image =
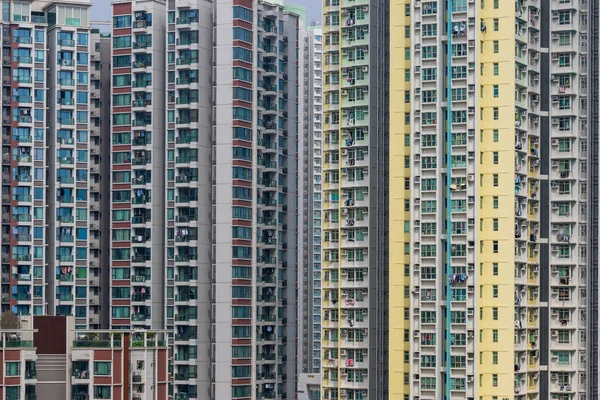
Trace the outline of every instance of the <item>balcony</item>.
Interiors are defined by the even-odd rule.
[[[17,300],[18,301],[31,301],[32,297],[31,294],[27,293],[13,293],[12,296],[12,298]]]
[[[176,20],[177,25],[188,25],[194,23],[198,23],[199,21],[199,19],[198,18],[190,17],[181,17]]]
[[[33,121],[32,116],[30,115],[18,115],[20,116],[13,117],[13,121],[20,123],[32,123]]]
[[[198,157],[196,156],[178,156],[180,157],[176,157],[176,163],[181,164],[185,164],[194,162],[198,162]]]
[[[20,56],[15,56],[14,58],[13,56],[13,61],[20,64],[32,64],[33,60],[32,57]]]
[[[32,83],[32,79],[31,76],[15,76],[17,77],[13,77],[13,80],[18,83]]]
[[[63,66],[73,67],[75,64],[75,60],[71,59],[58,59],[57,61],[58,65]]]
[[[142,69],[147,68],[152,66],[151,60],[146,60],[148,61],[134,61],[133,64],[133,68],[140,68]]]
[[[131,320],[134,321],[145,321],[150,318],[150,315],[145,313],[133,313],[131,316]]]
[[[186,282],[188,283],[193,280],[197,280],[198,278],[197,274],[179,274],[174,277],[176,278],[175,281],[178,282]]]
[[[134,138],[132,141],[132,145],[135,146],[145,146],[151,144],[151,140],[148,136],[148,138],[144,137],[140,137],[138,138]]]
[[[27,174],[20,174],[13,178],[19,182],[23,182],[24,183],[33,181],[31,175]]]
[[[132,159],[132,164],[135,165],[139,166],[140,165],[145,165],[149,163],[150,163],[150,159],[144,156],[140,156],[142,157],[136,157]]]
[[[189,85],[197,83],[199,83],[199,78],[195,77],[188,77],[184,78],[177,78],[176,80],[176,84],[179,85]]]
[[[189,292],[191,293],[181,293],[175,296],[175,301],[178,302],[185,302],[198,300],[197,294]]]
[[[72,282],[73,280],[73,274],[71,273],[62,273],[56,275],[56,279],[60,281],[61,282]]]
[[[61,137],[57,138],[57,144],[70,145],[74,145],[75,143],[75,142],[74,138],[70,137]]]
[[[135,80],[133,86],[135,88],[145,88],[151,86],[152,84],[151,82],[144,80]]]
[[[132,254],[131,261],[134,262],[143,262],[150,261],[148,256],[147,258],[146,255],[142,254],[134,254],[133,256]]]
[[[147,301],[151,299],[151,297],[149,293],[134,293],[131,295],[131,299],[132,301],[141,302]]]
[[[183,58],[179,58],[176,60],[176,64],[179,65],[189,65],[194,64],[199,62],[199,59],[196,57],[187,57]]]
[[[151,121],[150,119],[146,120],[142,119],[143,120],[133,120],[132,122],[132,126],[135,127],[142,127],[146,126],[151,125]]]
[[[73,125],[75,124],[75,120],[72,118],[58,118],[57,120],[58,124],[67,125]]]
[[[73,216],[65,215],[58,215],[56,218],[57,222],[70,223],[72,223],[74,219]],[[72,199],[72,197],[69,198]],[[61,198],[60,196],[59,198]],[[72,200],[71,201],[72,203]]]
[[[63,40],[58,40],[58,44],[59,46],[70,47],[74,47],[75,45],[75,41],[70,39],[61,39]]]
[[[152,104],[151,100],[139,99],[132,101],[132,107],[146,107],[151,105]]]
[[[19,104],[26,103],[32,103],[32,97],[30,96],[13,96],[13,101],[19,103]]]
[[[133,49],[146,49],[153,46],[151,42],[142,41],[138,42],[137,41],[132,44]]]
[[[56,295],[56,300],[63,301],[73,301],[73,294],[67,293],[61,293]]]
[[[196,261],[198,260],[198,256],[194,254],[179,254],[181,255],[176,255],[175,260],[175,262],[183,262]]]
[[[14,155],[12,156],[13,161],[30,163],[31,161],[32,163],[32,158],[31,154],[23,153],[24,154]]]

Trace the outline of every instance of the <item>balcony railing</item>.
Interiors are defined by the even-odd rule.
[[[75,42],[74,40],[64,39],[58,41],[58,45],[63,46],[69,47],[73,47],[75,46]]]

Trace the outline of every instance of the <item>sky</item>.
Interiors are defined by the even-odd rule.
[[[321,14],[322,0],[283,0],[287,4],[298,4],[307,8],[307,24],[310,24],[310,21],[315,20],[322,20]],[[92,11],[92,21],[110,21],[110,4],[111,0],[92,0],[93,4]],[[109,30],[109,27],[103,27],[102,30]]]

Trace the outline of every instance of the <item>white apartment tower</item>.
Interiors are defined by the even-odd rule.
[[[304,134],[303,138],[304,152],[303,158],[304,168],[303,197],[304,206],[303,255],[303,284],[302,291],[303,313],[303,338],[302,371],[309,373],[319,373],[321,364],[321,275],[322,191],[322,153],[323,95],[322,91],[323,79],[323,50],[322,29],[318,24],[313,24],[304,31],[305,38],[304,43]]]

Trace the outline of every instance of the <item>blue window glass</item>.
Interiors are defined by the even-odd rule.
[[[43,102],[44,100],[44,91],[41,89],[37,89],[34,91],[35,101],[38,102]]]
[[[76,115],[77,123],[86,124],[88,123],[88,112],[86,111],[77,111]]]
[[[34,227],[33,232],[34,230],[34,239],[43,239],[43,227]]]
[[[87,228],[76,228],[76,236],[77,240],[87,240],[88,235]]]
[[[44,82],[45,71],[43,70],[35,70],[34,75],[35,82]]]
[[[76,250],[76,259],[80,260],[84,260],[87,259],[87,248],[85,247],[77,247]]]
[[[76,177],[77,181],[86,182],[87,182],[87,176],[88,178],[87,170],[79,169],[77,170],[76,171]]]
[[[34,188],[34,199],[37,200],[43,200],[44,196],[44,192],[43,188]]]
[[[88,73],[86,72],[77,72],[77,83],[80,84],[88,84]]]
[[[78,286],[77,288],[76,286],[76,298],[86,298],[87,288],[82,286]]]
[[[88,93],[86,92],[79,92],[78,90],[77,95],[77,103],[80,104],[87,104],[88,102]]]
[[[88,63],[88,53],[82,53],[78,52],[77,55],[77,64],[80,65],[87,65]]]
[[[88,45],[88,34],[84,33],[78,33],[77,36],[77,44],[81,46],[85,46]]]
[[[44,247],[40,246],[35,246],[33,250],[34,256],[35,259],[39,259],[43,258]]]
[[[88,133],[87,131],[79,130],[76,132],[77,138],[77,142],[80,143],[87,143],[88,141]]]
[[[87,189],[77,189],[76,192],[76,200],[79,201],[87,201]]]

